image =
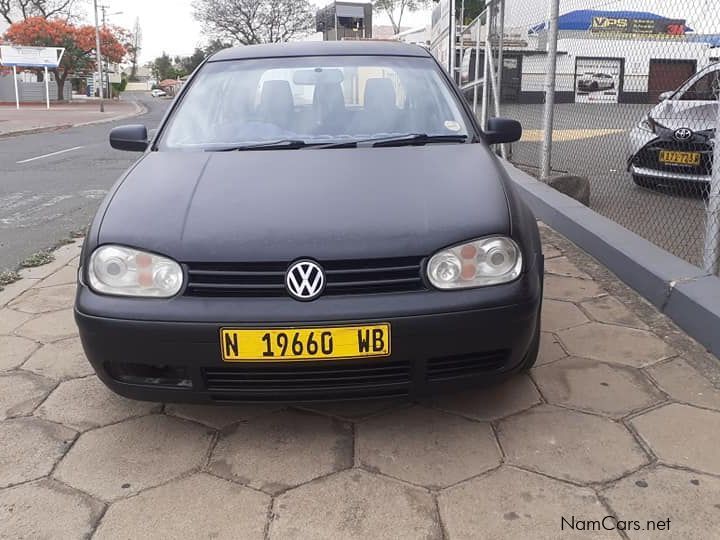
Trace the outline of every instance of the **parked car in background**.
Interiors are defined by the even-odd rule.
[[[387,42],[345,41],[247,46],[220,51],[199,67],[177,97],[178,102],[150,142],[144,125],[114,128],[109,139],[113,148],[145,152],[108,195],[97,214],[83,248],[75,313],[86,355],[105,384],[118,393],[136,399],[222,403],[237,401],[292,401],[419,396],[463,385],[487,384],[530,369],[538,358],[544,263],[536,219],[518,195],[490,145],[518,141],[523,130],[516,121],[494,118],[483,133],[457,87],[423,47]]]
[[[712,170],[713,143],[718,112],[718,99],[720,87],[720,63],[710,66],[693,76],[676,90],[663,94],[660,101],[630,133],[629,138],[631,154],[627,167],[635,183],[644,187],[667,185],[706,189]]]
[[[615,88],[615,81],[613,76],[605,73],[585,73],[578,81],[578,90],[582,92],[590,92],[607,90],[611,90]]]
[[[167,93],[161,89],[158,88],[151,91],[151,95],[154,97],[163,97],[167,96]]]

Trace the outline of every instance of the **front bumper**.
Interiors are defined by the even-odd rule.
[[[701,183],[709,182],[711,178],[710,174],[695,174],[671,171],[654,168],[637,166],[631,163],[629,169],[629,171],[632,175],[656,179],[661,182],[664,181],[678,182]]]
[[[424,313],[411,313],[415,304],[433,304],[446,297],[446,305],[468,304],[484,295],[479,290],[447,293],[407,293],[403,295],[371,295],[362,299],[365,304],[357,315],[340,318],[317,317],[310,320],[283,317],[277,313],[255,313],[251,323],[246,309],[241,315],[193,322],[130,319],[89,312],[85,308],[107,302],[117,308],[118,300],[96,295],[84,287],[80,286],[75,314],[85,352],[101,380],[116,393],[134,399],[174,402],[223,403],[260,401],[287,402],[396,397],[414,398],[465,385],[490,384],[517,372],[531,345],[538,329],[542,287],[542,270],[537,269],[512,284],[488,288],[485,295],[502,302],[456,310],[433,309]],[[295,326],[350,325],[389,321],[391,326],[392,352],[391,357],[368,360],[353,360],[240,364],[223,362],[220,355],[219,329],[226,326],[265,328]],[[205,301],[196,303],[197,319],[208,319],[213,309]],[[303,309],[318,303],[303,304],[287,299],[286,306],[291,309]],[[376,305],[371,317],[370,303]],[[218,302],[224,312],[226,302]],[[186,320],[194,316],[186,313]]]
[[[658,133],[652,133],[636,127],[630,133],[629,139],[630,149],[630,157],[628,161],[628,171],[634,176],[650,178],[658,181],[658,183],[669,182],[705,183],[709,181],[712,169],[713,150],[712,139],[704,132],[694,134],[693,140],[685,142],[678,142],[673,137],[673,131],[666,128],[657,127]],[[698,152],[701,156],[701,163],[696,166],[690,166],[667,164],[660,162],[659,155],[662,150],[667,150],[685,152]]]

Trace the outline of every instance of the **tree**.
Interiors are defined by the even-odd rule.
[[[471,22],[483,12],[485,8],[485,0],[465,0],[464,8],[465,8],[463,24],[468,24]],[[458,20],[462,4],[462,0],[456,0],[456,11],[458,14]]]
[[[130,57],[131,69],[129,80],[133,82],[137,80],[138,56],[142,48],[142,30],[140,24],[139,16],[135,21],[133,29],[130,35],[130,39],[127,48],[128,53]]]
[[[205,56],[210,56],[221,50],[232,47],[232,43],[225,42],[220,39],[213,39],[205,46],[204,50]]]
[[[51,70],[55,75],[58,91],[58,100],[62,100],[64,85],[67,78],[70,73],[92,72],[95,68],[95,26],[82,26],[78,27],[64,20],[58,19],[49,20],[40,16],[29,18],[23,21],[12,24],[8,29],[4,38],[17,45],[56,47],[64,47],[65,51],[60,66]],[[117,37],[123,34],[121,29],[110,27],[102,27],[100,31],[101,51],[103,56],[108,62],[119,63],[126,54],[126,48]]]
[[[387,15],[393,27],[394,34],[399,34],[402,30],[402,20],[405,13],[419,10],[428,5],[428,0],[374,0],[373,5],[375,11],[381,12]]]
[[[171,58],[167,53],[163,52],[161,56],[155,59],[152,65],[152,72],[154,77],[158,82],[167,79],[173,79],[177,78],[178,74],[174,66]]]
[[[0,0],[0,16],[9,24],[35,17],[41,17],[47,19],[55,17],[64,17],[67,21],[72,15],[72,11],[76,4],[77,0]]]
[[[176,65],[180,71],[182,71],[184,75],[189,75],[203,62],[206,57],[206,53],[203,49],[196,47],[192,55],[187,57],[180,57],[176,58]]]
[[[201,22],[206,33],[217,38],[230,40],[245,45],[284,42],[309,32],[314,24],[314,15],[309,0],[196,0],[194,4],[194,14],[196,19]]]

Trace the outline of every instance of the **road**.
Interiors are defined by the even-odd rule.
[[[138,154],[111,150],[108,141],[108,134],[113,127],[125,123],[145,123],[150,130],[156,128],[170,102],[166,100],[155,100],[146,93],[127,93],[124,98],[140,100],[149,110],[142,116],[119,121],[38,134],[19,136],[0,140],[0,270],[16,268],[22,260],[35,252],[55,246],[73,231],[81,230],[88,225],[105,194],[122,173],[138,158]]]
[[[701,264],[704,236],[706,204],[696,193],[660,189],[654,190],[637,187],[626,170],[627,160],[630,154],[627,133],[650,109],[652,105],[620,104],[559,104],[555,111],[555,133],[552,156],[554,174],[572,174],[587,177],[591,183],[591,208],[672,253],[694,264]],[[521,121],[526,131],[523,141],[513,146],[513,162],[537,173],[539,163],[543,105],[503,105],[502,114]]]

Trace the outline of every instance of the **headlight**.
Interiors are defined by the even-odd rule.
[[[656,124],[654,120],[649,116],[640,122],[638,126],[641,130],[646,131],[652,133],[656,133]]]
[[[427,267],[427,276],[434,287],[441,289],[459,289],[495,285],[509,282],[514,280],[520,275],[522,268],[522,257],[519,247],[511,238],[497,236],[472,241],[443,250],[435,254],[430,260]]]
[[[88,271],[89,284],[93,290],[100,293],[123,296],[167,298],[176,295],[182,287],[183,281],[183,273],[179,264],[172,260],[161,256],[121,246],[111,245],[98,247],[92,254]]]

